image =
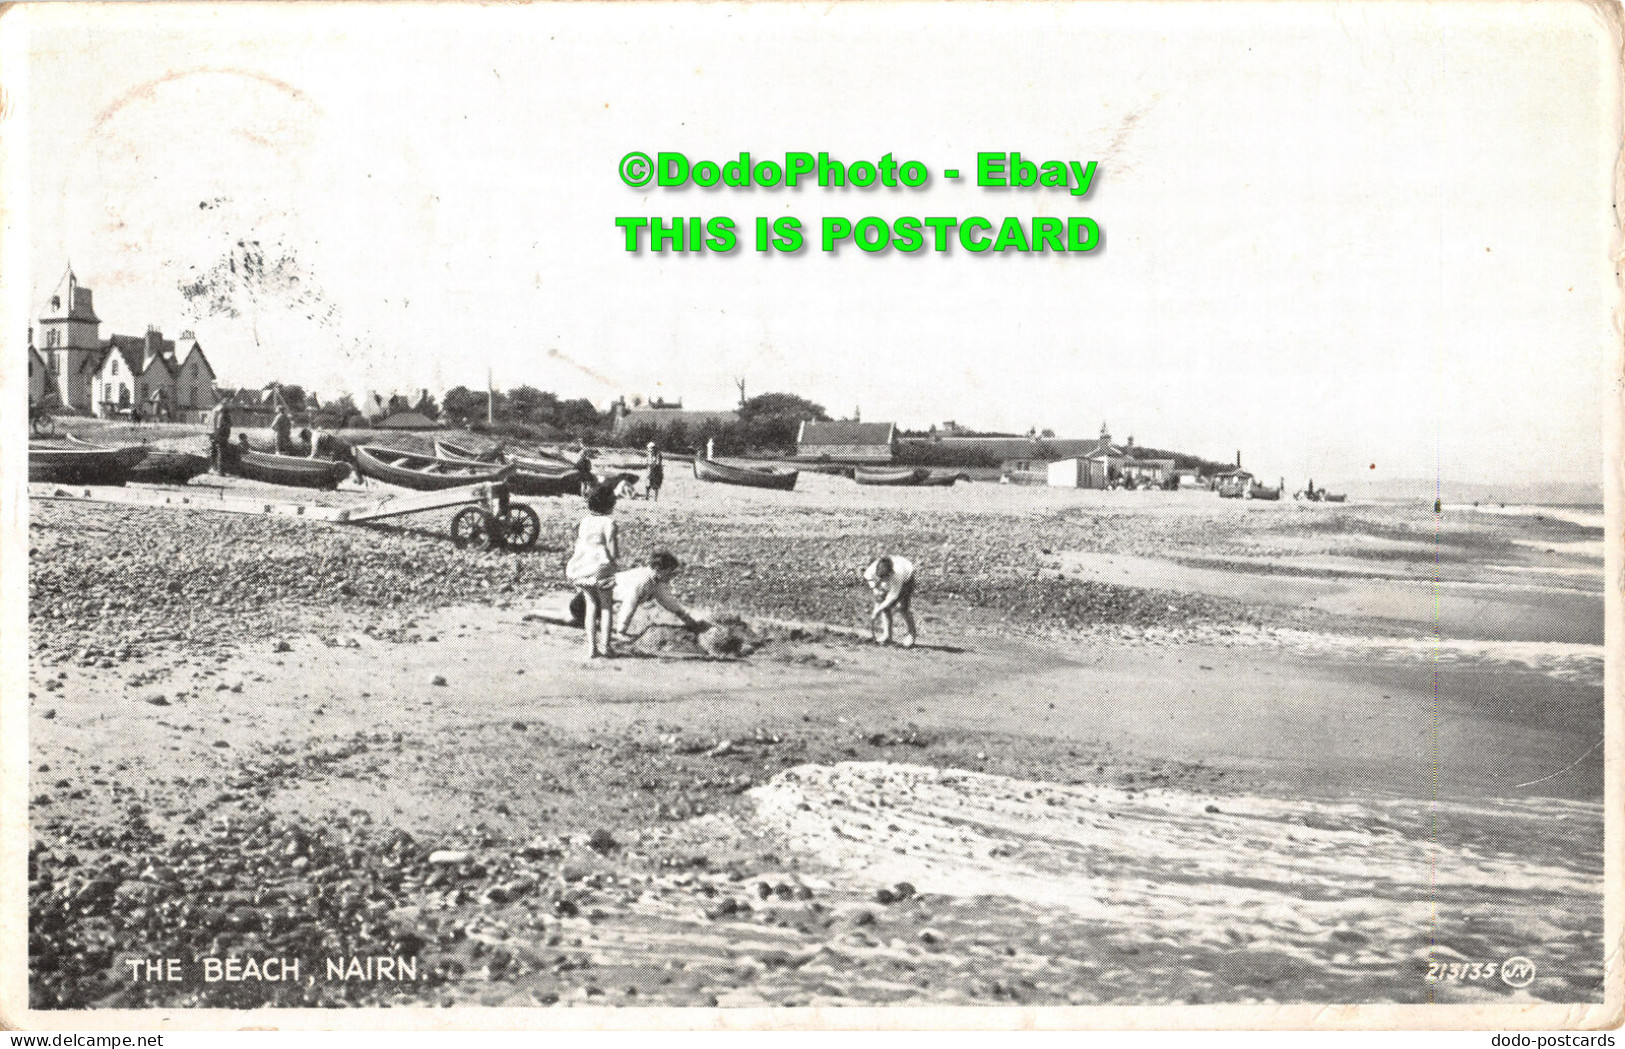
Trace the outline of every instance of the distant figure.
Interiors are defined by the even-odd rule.
[[[1433,511],[1435,515],[1442,515],[1442,501],[1438,499],[1435,499]]]
[[[883,645],[892,642],[893,612],[901,615],[907,630],[899,643],[905,648],[913,648],[916,638],[916,625],[911,613],[911,602],[915,586],[915,566],[906,558],[899,556],[881,556],[866,568],[863,575],[877,599],[870,618],[880,626],[876,642]]]
[[[275,440],[275,452],[280,455],[289,455],[293,453],[293,446],[291,438],[291,418],[284,407],[279,406],[271,424]]]
[[[613,600],[618,564],[618,533],[613,514],[616,498],[612,488],[601,486],[592,490],[587,498],[588,515],[580,522],[574,550],[566,566],[566,578],[584,600],[584,621],[588,644],[588,658],[613,657],[611,643]]]
[[[232,423],[226,401],[220,400],[209,415],[211,461],[212,469],[217,474],[224,474],[226,448],[230,444]]]
[[[309,458],[337,458],[332,454],[333,438],[319,429],[305,431],[309,444]]]
[[[710,461],[715,459],[715,442],[714,438],[707,438],[706,451],[706,459]]]
[[[132,423],[139,425],[142,421],[142,415],[138,404],[132,404],[130,411],[130,418]]]
[[[647,447],[648,455],[648,464],[646,498],[651,500],[658,501],[664,478],[663,456],[654,442],[650,442]]]
[[[587,450],[583,448],[575,463],[575,467],[579,477],[581,494],[584,498],[589,496],[596,487],[596,479],[592,472],[592,461]]]

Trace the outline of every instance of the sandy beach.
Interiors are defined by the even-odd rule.
[[[859,488],[842,477],[806,473],[787,494],[703,484],[672,468],[663,500],[616,510],[631,560],[667,547],[686,563],[674,589],[716,626],[700,643],[658,610],[617,660],[587,662],[565,615],[564,567],[579,501],[536,499],[543,539],[528,553],[454,550],[442,512],[370,528],[180,508],[31,503],[30,954],[32,1005],[487,1004],[552,1006],[1272,1002],[1599,1001],[1602,975],[1602,532],[1585,517],[1422,506],[1219,500],[1209,493],[1089,492],[979,483],[938,489]],[[887,550],[918,562],[921,646],[908,651],[871,644],[859,568]],[[300,957],[301,980],[156,983],[131,978],[130,958]],[[414,958],[413,978],[327,979],[324,958]],[[1538,972],[1522,987],[1468,968],[1520,955]],[[276,493],[250,482],[200,477],[198,491]],[[321,496],[343,506],[382,498],[377,486]]]

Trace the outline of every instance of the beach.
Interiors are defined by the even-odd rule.
[[[369,527],[185,509],[36,500],[30,505],[30,987],[33,1006],[447,1004],[542,1006],[1600,1001],[1602,973],[1603,531],[1586,512],[1220,500],[1208,492],[1081,491],[983,483],[919,489],[860,488],[844,477],[803,472],[792,493],[703,484],[671,462],[660,502],[624,501],[616,511],[629,561],[668,548],[685,563],[673,587],[714,629],[696,640],[664,612],[643,612],[621,659],[585,662],[563,575],[580,500],[535,498],[542,538],[531,552],[456,550],[445,537],[450,511]],[[860,569],[880,553],[905,554],[919,566],[919,647],[873,645]],[[300,980],[134,979],[131,958],[299,957]],[[327,957],[412,959],[410,980],[328,977]],[[191,487],[268,498],[286,490],[206,476]],[[386,494],[377,486],[312,497],[357,506]],[[1534,963],[1528,983],[1488,970],[1512,957]]]

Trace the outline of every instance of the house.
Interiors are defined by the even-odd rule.
[[[401,394],[392,394],[386,397],[376,391],[368,391],[362,398],[358,410],[372,428],[412,430],[436,428],[439,424],[431,417],[433,400],[427,389],[420,389],[415,399]]]
[[[888,462],[893,459],[897,444],[895,423],[866,423],[855,421],[821,422],[804,420],[797,429],[797,458],[850,462]]]
[[[40,345],[36,351],[44,362],[46,385],[54,386],[59,402],[72,408],[108,416],[138,408],[144,417],[201,422],[215,404],[214,385],[217,376],[192,331],[183,332],[178,341],[166,340],[152,324],[142,336],[111,335],[102,340],[91,289],[80,284],[70,266],[48,300],[39,319]]]
[[[1234,469],[1215,474],[1212,481],[1214,490],[1225,495],[1243,495],[1253,484],[1254,476],[1249,472],[1238,467]]]
[[[661,401],[642,407],[627,407],[623,401],[618,401],[612,408],[614,419],[613,429],[617,436],[640,430],[646,432],[665,432],[679,425],[691,433],[702,426],[734,426],[741,420],[736,410],[713,411],[683,409],[680,400],[674,404]]]
[[[272,384],[259,389],[218,390],[216,395],[226,402],[234,428],[260,428],[269,427],[279,407],[289,408],[278,386]]]
[[[32,345],[32,330],[31,328],[28,362],[28,404],[32,406],[40,404],[45,398],[47,392],[52,390],[47,362]]]

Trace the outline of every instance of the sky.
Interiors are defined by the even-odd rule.
[[[698,409],[732,406],[740,376],[751,393],[792,390],[845,415],[921,428],[951,419],[978,428],[1113,437],[1220,459],[1236,454],[1264,477],[1591,481],[1601,477],[1606,397],[1616,396],[1611,165],[1619,149],[1619,101],[1611,32],[1586,3],[1286,3],[1265,4],[773,5],[55,5],[9,10],[4,26],[30,59],[3,74],[25,133],[30,317],[69,265],[93,291],[104,334],[194,330],[225,385],[296,382],[321,394],[530,384],[571,397],[666,396]],[[796,216],[812,234],[827,216],[1091,217],[1103,232],[1098,249],[1076,253],[755,252],[754,218]],[[932,175],[923,189],[631,188],[617,174],[623,154],[680,151],[692,160],[777,159],[798,149],[852,161],[920,160]],[[731,253],[628,253],[615,218],[732,217],[744,243]],[[1098,164],[1089,194],[977,187],[972,177],[978,151]],[[180,290],[242,255],[239,241],[282,263],[270,280],[232,287],[233,317]]]

